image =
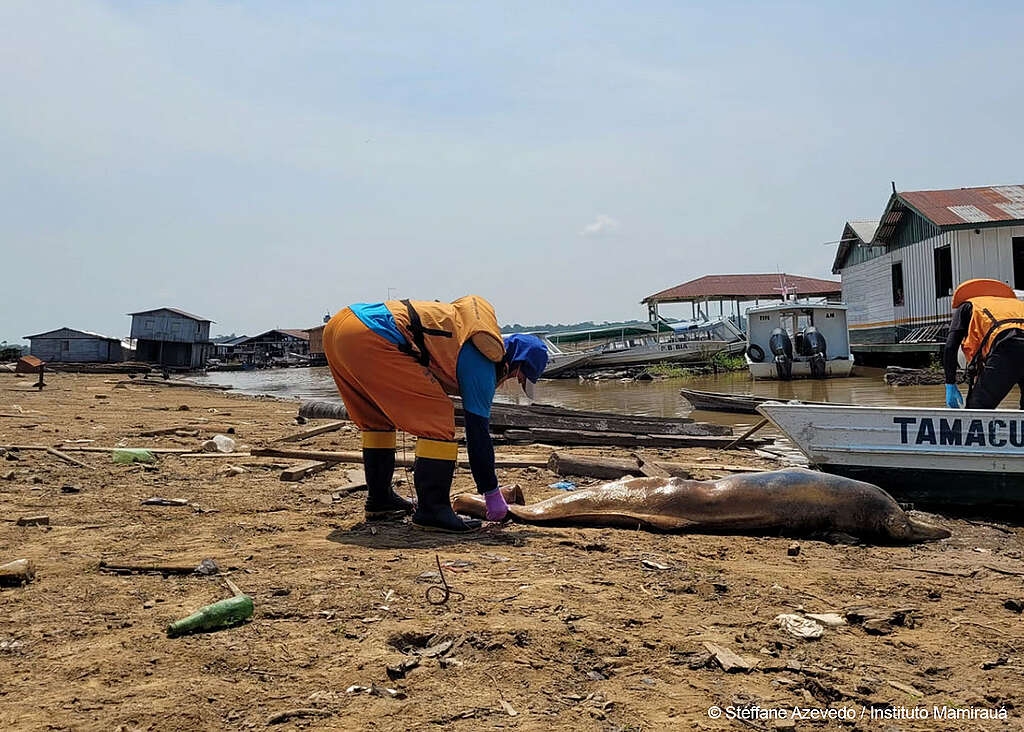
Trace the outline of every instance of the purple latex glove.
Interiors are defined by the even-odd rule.
[[[484,494],[486,509],[486,518],[490,521],[500,521],[504,520],[508,512],[508,505],[499,488]]]

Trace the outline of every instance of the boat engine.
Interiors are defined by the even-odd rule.
[[[793,351],[791,339],[786,331],[780,328],[777,328],[773,330],[769,339],[769,346],[773,355],[778,379],[783,380],[791,380],[792,376],[792,365]]]
[[[810,373],[813,379],[826,379],[826,342],[824,337],[814,326],[809,326],[804,330],[802,342],[804,353],[809,359]]]

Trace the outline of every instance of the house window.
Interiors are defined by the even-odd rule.
[[[68,352],[70,349],[70,342],[67,340],[62,340],[61,343],[61,351],[64,352]]]
[[[936,298],[942,298],[952,294],[953,284],[951,258],[951,251],[949,246],[937,248],[934,252],[934,271],[936,294]]]
[[[1014,273],[1014,289],[1024,289],[1024,237],[1014,237],[1012,240],[1012,250]]]
[[[904,306],[904,287],[902,262],[891,265],[891,276],[892,298],[894,306]]]

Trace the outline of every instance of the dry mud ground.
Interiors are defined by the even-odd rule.
[[[473,537],[455,538],[421,533],[399,523],[372,530],[362,523],[362,493],[329,503],[331,490],[348,481],[342,466],[295,484],[278,480],[284,461],[261,458],[161,458],[155,470],[112,464],[108,453],[73,453],[95,469],[76,468],[44,452],[20,451],[16,460],[0,455],[0,559],[31,558],[39,568],[36,582],[0,592],[0,730],[407,729],[619,730],[776,728],[776,721],[711,719],[709,706],[854,710],[943,705],[1007,710],[1008,721],[890,720],[796,721],[796,729],[1018,729],[1024,709],[1022,618],[1003,604],[1023,597],[1020,529],[1015,526],[942,518],[954,537],[937,543],[906,547],[837,545],[801,538],[799,555],[788,556],[791,538],[658,534],[641,531],[490,526]],[[256,446],[295,431],[295,404],[192,389],[115,385],[122,377],[54,374],[42,394],[29,388],[34,379],[0,375],[0,414],[0,436],[0,444],[46,444],[93,439],[83,444],[194,447],[198,437],[135,438],[140,430],[207,422],[235,425],[239,444]],[[100,560],[186,564],[212,557],[256,602],[253,622],[218,632],[168,640],[166,624],[228,594],[216,578],[101,574]],[[839,612],[854,604],[911,611],[889,634],[873,635],[856,625],[829,629],[819,641],[798,640],[777,627],[773,618],[783,612]],[[553,494],[551,472],[503,470],[502,482],[520,482],[530,501]],[[436,571],[435,554],[446,564],[445,577],[462,596],[438,607],[423,596]],[[705,641],[743,655],[755,669],[728,674],[706,655]],[[358,435],[345,430],[303,442],[313,449],[355,449]],[[193,507],[140,506],[150,496],[189,499]],[[748,453],[736,452],[713,460],[769,467]],[[47,513],[50,526],[16,527],[16,517]],[[401,698],[347,690],[353,685],[395,688]],[[402,679],[389,680],[385,667],[417,661]],[[691,462],[710,455],[682,449],[666,456]],[[469,471],[459,471],[455,490],[471,490]],[[242,475],[217,475],[228,464],[245,468]]]

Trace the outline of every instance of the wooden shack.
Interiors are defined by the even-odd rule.
[[[847,304],[852,346],[874,346],[896,352],[925,347],[936,352],[944,339],[951,314],[951,296],[958,283],[971,278],[995,278],[1017,289],[1024,289],[1024,185],[892,193],[878,222],[847,222],[833,265],[833,272],[841,275],[843,299]]]
[[[96,333],[63,327],[54,330],[24,337],[30,342],[30,354],[45,362],[52,363],[112,363],[124,361],[121,340]]]
[[[302,361],[309,355],[309,333],[304,329],[273,329],[247,338],[234,345],[233,354],[244,363],[261,366]]]
[[[208,335],[212,320],[199,317],[175,308],[163,307],[155,309],[130,313],[132,318],[131,337],[136,340],[136,359],[142,361],[176,369],[203,369],[214,348]]]
[[[326,323],[306,330],[309,337],[309,354],[315,363],[326,363],[326,358],[323,346],[323,335]]]

